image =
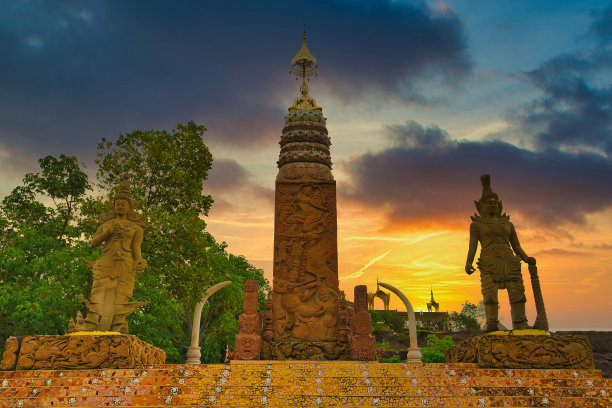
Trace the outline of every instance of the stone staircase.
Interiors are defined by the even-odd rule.
[[[0,372],[0,407],[69,407],[100,406],[163,407],[167,406],[266,407],[504,407],[510,406],[531,407],[612,407],[612,380],[602,378],[599,370],[532,370],[524,369],[506,370],[480,369],[473,364],[381,364],[374,362],[332,362],[265,361],[207,365],[163,365],[131,370],[127,369]]]

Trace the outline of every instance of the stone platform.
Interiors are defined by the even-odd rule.
[[[522,335],[506,334],[500,335],[488,334],[469,339],[462,342],[446,351],[446,361],[454,363],[477,363],[480,368],[534,368],[579,369],[594,369],[593,353],[588,337],[581,335]]]
[[[145,365],[165,363],[166,353],[162,350],[132,335],[120,334],[70,334],[68,335],[46,335],[26,336],[19,338],[11,337],[7,340],[0,369],[5,370],[40,370],[114,368],[134,368]]]
[[[141,369],[22,371],[0,372],[0,407],[54,407],[117,406],[150,407],[176,406],[189,407],[313,407],[531,407],[612,407],[610,396],[612,380],[602,379],[599,370],[480,369],[474,364],[389,364],[349,362],[259,361],[241,361],[229,364],[152,366]]]

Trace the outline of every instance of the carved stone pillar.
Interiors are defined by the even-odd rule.
[[[292,61],[292,71],[304,79],[300,88],[301,95],[289,109],[280,141],[281,150],[278,162],[279,171],[276,181],[273,282],[272,304],[273,318],[273,339],[264,345],[264,358],[277,359],[348,359],[348,344],[339,342],[337,337],[339,288],[338,281],[336,191],[336,185],[331,171],[330,140],[322,110],[308,94],[305,78],[315,73],[317,68],[316,58],[307,50],[305,35],[302,47]]]
[[[376,351],[375,338],[372,334],[372,320],[367,308],[368,304],[367,290],[367,286],[363,285],[355,286],[354,293],[354,308],[355,312],[353,320],[353,331],[351,339],[350,351],[351,359],[369,361],[376,360]]]
[[[257,299],[258,283],[254,280],[247,280],[245,284],[245,291],[243,303],[243,312],[239,317],[239,332],[235,337],[235,348],[234,359],[241,360],[259,360],[261,351],[262,340],[261,331],[261,320],[260,316],[257,312]]]

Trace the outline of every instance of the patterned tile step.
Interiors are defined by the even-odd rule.
[[[84,387],[35,387],[7,388],[0,394],[0,398],[44,398],[81,396],[86,397],[106,396],[145,395],[219,395],[240,397],[245,396],[289,397],[297,395],[306,396],[378,396],[401,397],[405,396],[416,397],[458,397],[471,395],[480,396],[502,396],[506,395],[532,397],[604,397],[609,393],[604,388],[590,387],[552,387],[548,388],[528,387],[506,387],[502,388],[488,387],[372,387],[363,386],[336,387],[325,384],[319,387],[301,387],[297,386],[271,387],[252,387],[230,386],[222,387],[168,386]]]
[[[440,397],[421,397],[417,398],[409,397],[297,397],[281,400],[273,398],[240,398],[219,396],[215,398],[187,397],[178,395],[161,397],[139,396],[90,397],[56,398],[52,399],[28,398],[13,400],[0,400],[0,408],[16,407],[22,408],[51,406],[74,407],[125,406],[137,407],[154,406],[201,406],[252,407],[285,407],[289,406],[294,408],[311,407],[455,407],[459,406],[474,407],[500,407],[504,406],[525,407],[589,407],[610,408],[612,400],[596,398],[512,397],[461,397],[452,399]]]
[[[69,377],[14,379],[0,381],[0,396],[4,396],[8,389],[15,388],[33,388],[58,387],[88,388],[123,387],[171,385],[210,388],[221,385],[247,388],[273,386],[276,390],[280,387],[298,387],[314,389],[320,387],[326,391],[354,387],[371,387],[378,388],[393,387],[397,388],[426,387],[546,387],[550,388],[587,387],[606,388],[607,380],[600,378],[580,378],[558,379],[553,378],[487,377],[429,377],[425,378],[409,377],[334,377],[312,378],[296,377],[292,378],[284,377],[279,377],[273,374],[269,377],[237,377],[231,373],[226,377],[169,377],[87,377],[81,378]]]

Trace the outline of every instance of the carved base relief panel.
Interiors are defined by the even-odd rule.
[[[139,366],[161,364],[165,363],[166,353],[162,350],[131,335],[47,335],[25,336],[20,339],[12,337],[7,340],[7,349],[13,352],[3,354],[2,370],[44,370],[67,369],[120,368],[135,368]],[[18,343],[18,349],[14,346]]]
[[[477,362],[480,368],[509,368],[590,369],[594,368],[593,354],[588,337],[579,335],[484,335],[461,343],[446,351],[447,362]]]
[[[331,360],[348,360],[350,356],[350,351],[348,343],[332,341],[273,341],[269,342],[264,342],[262,356],[263,360],[314,360],[318,361]]]

